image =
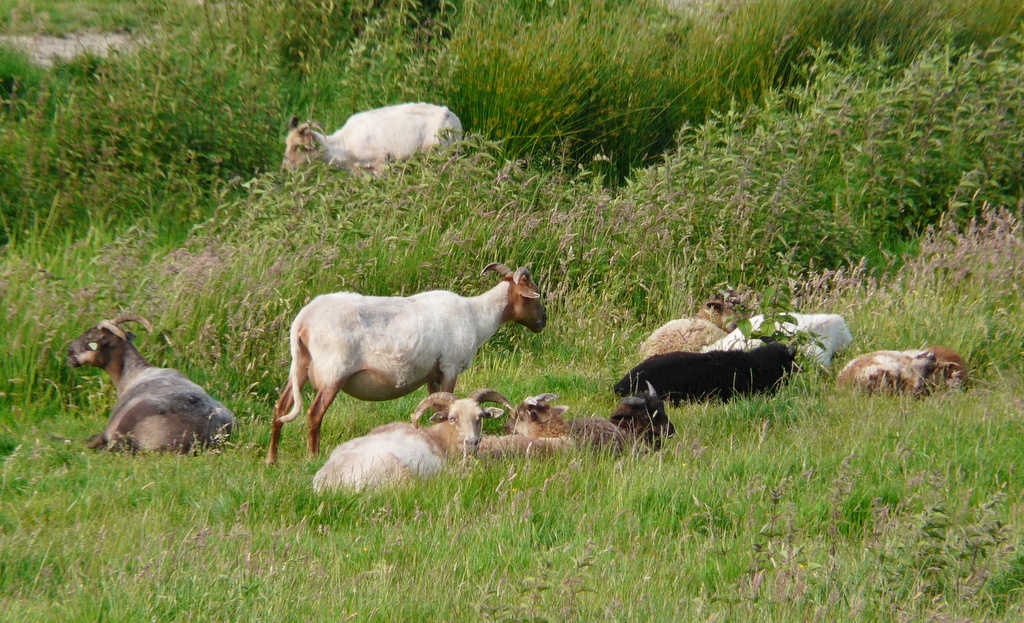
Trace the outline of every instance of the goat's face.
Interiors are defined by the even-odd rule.
[[[290,130],[286,138],[286,149],[282,165],[283,169],[295,169],[309,162],[313,157],[318,148],[313,135],[313,126],[308,122],[300,124],[298,117],[292,117],[290,124]]]
[[[537,438],[565,437],[568,433],[568,426],[563,416],[569,409],[565,406],[551,406],[544,401],[528,398],[521,403],[514,412],[510,414],[505,426],[506,434],[517,434]]]
[[[706,301],[698,312],[697,317],[708,321],[726,331],[731,332],[737,328],[737,321],[745,318],[747,314],[740,312],[745,304],[745,298],[735,291],[730,289],[714,296]]]
[[[126,345],[126,341],[109,330],[98,325],[91,328],[69,344],[67,362],[71,367],[88,366],[106,368],[113,359],[121,355]],[[125,332],[130,341],[135,336],[130,332]]]
[[[509,315],[513,321],[526,327],[534,332],[541,332],[546,325],[547,320],[545,307],[541,299],[538,288],[534,282],[528,270],[524,267],[520,267],[513,276],[508,278],[510,284],[509,293]]]
[[[492,407],[486,408],[480,406],[474,399],[461,399],[452,402],[448,410],[435,413],[429,420],[436,423],[447,422],[452,428],[453,449],[456,449],[465,455],[474,455],[478,448],[481,436],[481,419],[486,418],[496,418],[505,412],[501,409]]]
[[[649,443],[656,449],[660,447],[663,438],[675,435],[675,430],[667,415],[664,404],[652,389],[648,392],[625,398],[621,401],[609,419],[622,430],[637,439]]]

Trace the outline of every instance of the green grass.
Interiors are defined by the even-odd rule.
[[[0,336],[0,610],[8,621],[125,620],[593,621],[1018,620],[1024,604],[1024,482],[1021,478],[1024,380],[1022,174],[1023,50],[1015,3],[847,3],[755,2],[690,4],[682,14],[642,3],[337,3],[248,1],[236,5],[143,3],[123,28],[152,36],[151,44],[126,57],[79,59],[41,70],[10,50],[0,52]],[[555,391],[576,417],[608,414],[617,402],[609,387],[637,361],[638,346],[655,327],[686,314],[727,283],[773,293],[772,308],[844,314],[856,339],[828,370],[807,367],[774,397],[670,407],[677,433],[659,452],[618,457],[571,452],[548,460],[454,461],[443,476],[379,491],[314,496],[310,480],[323,461],[305,456],[305,426],[285,426],[278,466],[264,466],[272,407],[288,370],[287,331],[297,311],[316,294],[342,290],[401,296],[432,288],[479,294],[495,281],[479,272],[490,261],[530,265],[548,305],[550,324],[541,334],[506,326],[483,346],[458,388],[494,387],[512,398]],[[235,411],[242,424],[228,448],[191,457],[89,452],[79,440],[101,429],[117,396],[103,371],[65,365],[66,342],[120,309],[141,313],[157,325],[136,344],[154,364],[179,368]],[[405,100],[446,102],[462,116],[472,134],[465,143],[397,163],[380,179],[354,178],[320,165],[296,173],[277,172],[285,121],[295,113],[337,126],[354,110]],[[835,389],[835,373],[855,353],[932,344],[954,347],[968,359],[973,380],[967,389],[918,399],[862,396]],[[324,450],[388,421],[405,419],[425,393],[372,404],[341,396],[323,422]],[[117,23],[123,4],[35,3],[68,31]],[[608,120],[647,129],[647,137],[616,137]],[[526,109],[557,125],[528,128]],[[574,91],[586,79],[605,88]]]

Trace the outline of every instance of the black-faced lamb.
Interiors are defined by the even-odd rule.
[[[236,424],[232,412],[177,370],[152,366],[131,343],[135,336],[121,327],[122,322],[136,321],[152,331],[152,324],[143,317],[133,314],[124,314],[113,320],[103,320],[69,344],[67,362],[71,367],[92,366],[104,369],[115,386],[118,396],[105,430],[90,439],[89,447],[138,451],[171,451],[187,453],[198,447],[218,444],[227,439]]]
[[[497,271],[503,279],[489,291],[476,297],[465,297],[446,291],[428,291],[408,297],[375,297],[346,292],[318,296],[301,310],[291,326],[290,341],[292,360],[289,377],[275,408],[267,463],[274,463],[282,425],[296,418],[302,410],[301,388],[310,380],[318,391],[308,412],[308,452],[318,455],[321,422],[325,412],[340,391],[362,400],[380,401],[401,397],[426,384],[430,392],[453,392],[458,375],[469,366],[478,348],[506,322],[518,323],[538,333],[546,326],[546,311],[529,271],[523,266],[514,271],[501,263],[490,263],[482,272]]]
[[[513,405],[500,393],[491,389],[478,389],[462,400],[447,392],[435,392],[422,401],[411,415],[411,422],[395,422],[375,428],[365,436],[356,438],[337,446],[321,469],[314,475],[313,488],[318,492],[342,488],[357,490],[398,482],[415,476],[424,477],[440,472],[447,456],[454,454],[472,456],[477,452],[481,437],[481,419],[499,417],[504,412],[497,408],[483,408],[480,403],[495,402],[514,410]],[[434,426],[419,428],[419,419],[427,410],[436,412],[430,419]]]
[[[737,395],[774,393],[787,375],[798,369],[794,361],[795,350],[778,343],[768,343],[750,351],[714,351],[702,353],[677,352],[650,357],[635,367],[614,385],[614,392],[623,396],[636,392],[645,383],[650,383],[660,397],[675,404],[681,401],[697,401],[715,398],[728,400]]]
[[[426,150],[438,145],[447,145],[461,137],[462,125],[458,117],[446,107],[422,103],[406,103],[353,114],[340,129],[328,136],[318,131],[319,126],[310,122],[300,124],[298,117],[291,118],[289,133],[286,138],[286,149],[282,167],[286,169],[294,169],[314,159],[353,172],[367,171],[377,176],[381,175],[386,162],[405,159],[417,151]]]

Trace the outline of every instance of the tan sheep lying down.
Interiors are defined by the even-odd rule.
[[[862,355],[850,361],[839,374],[837,380],[837,386],[853,388],[869,393],[924,395],[941,386],[956,388],[963,386],[968,380],[967,368],[961,356],[954,350],[940,346],[932,346],[922,350],[892,351],[878,351]]]

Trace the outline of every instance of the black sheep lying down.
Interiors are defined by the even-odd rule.
[[[749,351],[711,351],[703,353],[675,352],[650,357],[635,367],[613,387],[620,397],[635,393],[640,386],[649,382],[661,397],[676,404],[682,401],[697,401],[712,398],[728,400],[735,395],[775,393],[785,375],[799,369],[794,360],[796,350],[778,343],[769,343]]]

